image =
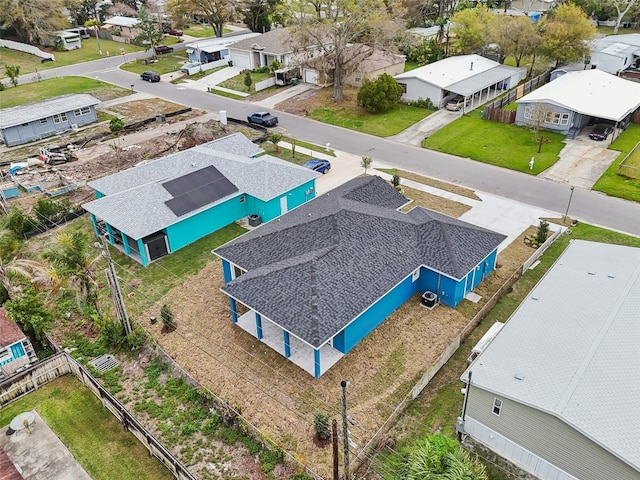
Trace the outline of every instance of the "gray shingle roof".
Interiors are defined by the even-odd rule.
[[[408,201],[393,187],[377,176],[355,179],[240,237],[217,249],[215,253],[246,270],[245,274],[224,286],[222,290],[315,347],[319,347],[408,275],[423,264],[456,279],[463,277],[498,246],[504,236],[438,213],[418,207],[405,214],[396,210]]]
[[[82,205],[85,209],[135,239],[151,234],[203,211],[234,196],[245,193],[262,200],[267,201],[317,177],[319,173],[267,155],[257,158],[252,158],[223,151],[216,148],[228,148],[233,151],[251,155],[261,150],[250,142],[245,143],[240,133],[187,150],[90,182],[89,186],[106,196]],[[211,165],[215,166],[239,191],[179,217],[174,214],[164,203],[173,197],[161,184],[169,180],[175,179]]]
[[[473,385],[527,405],[557,417],[640,471],[640,418],[638,414],[640,386],[637,380],[638,344],[640,337],[640,249],[575,240],[570,245],[511,317],[500,333],[471,366]],[[523,375],[523,380],[514,379],[516,373]]]
[[[49,117],[56,114],[64,113],[81,108],[99,104],[99,100],[88,94],[68,94],[32,103],[8,108],[0,110],[0,129],[6,128],[27,123]]]

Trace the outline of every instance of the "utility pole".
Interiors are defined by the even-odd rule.
[[[337,420],[333,418],[332,423],[332,433],[333,455],[333,480],[339,480],[339,461],[338,454],[339,450],[338,443],[338,439]]]
[[[350,474],[349,455],[349,448],[348,427],[347,412],[346,393],[346,389],[348,382],[346,380],[341,381],[342,393],[342,406],[343,434],[344,465],[344,478],[347,480],[351,478]]]
[[[108,268],[105,271],[117,317],[124,326],[126,335],[132,333],[132,330],[130,322],[126,309],[121,289],[119,283],[114,263],[110,255],[108,244],[105,236],[101,236],[102,246],[96,242],[96,245],[102,250],[102,254],[105,258],[108,264]]]

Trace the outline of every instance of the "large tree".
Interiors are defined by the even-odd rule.
[[[278,23],[281,21],[279,8],[282,4],[282,0],[245,0],[241,5],[241,15],[243,21],[251,31],[262,33],[270,31],[273,23]]]
[[[63,13],[64,4],[62,0],[0,0],[0,17],[2,21],[1,28],[13,28],[20,40],[27,43],[36,44],[45,41],[51,33],[70,27],[68,19]]]
[[[225,23],[234,21],[237,15],[235,5],[232,1],[228,0],[170,0],[166,7],[174,18],[181,18],[185,16],[197,16],[204,17],[213,28],[217,37],[222,37]]]
[[[492,19],[495,15],[488,10],[486,6],[482,5],[474,8],[466,8],[455,13],[451,19],[451,25],[450,29],[454,36],[456,48],[463,54],[468,54],[477,52],[490,42],[490,35],[489,26]]]
[[[589,52],[588,40],[592,38],[596,32],[596,28],[581,8],[570,3],[560,5],[549,13],[540,23],[540,28],[542,36],[541,50],[543,54],[551,60],[555,60],[556,66],[563,65],[582,60]]]
[[[358,64],[373,53],[373,48],[388,49],[397,42],[402,30],[399,14],[401,13],[400,6],[392,0],[330,0],[320,18],[313,16],[303,15],[297,20],[292,32],[293,41],[301,51],[313,56],[318,50],[325,56],[333,71],[333,99],[343,99],[343,79],[355,70]]]
[[[140,32],[135,39],[138,42],[143,43],[146,47],[151,49],[155,57],[155,52],[152,48],[161,43],[163,36],[162,29],[158,22],[157,17],[151,17],[143,6],[138,11],[137,17],[138,21],[136,27]]]
[[[517,67],[520,67],[523,57],[527,55],[535,55],[539,48],[541,40],[538,30],[528,17],[517,17],[500,15],[496,15],[492,20],[490,27],[491,37],[494,43],[498,45],[502,56],[512,56],[515,60]]]
[[[630,12],[632,8],[638,4],[638,0],[610,0],[615,8],[617,14],[616,23],[613,33],[617,34],[621,23],[624,17]]]

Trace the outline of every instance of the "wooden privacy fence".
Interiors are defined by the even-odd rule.
[[[121,402],[112,395],[81,365],[65,352],[60,352],[46,359],[27,370],[0,383],[0,406],[9,403],[63,375],[70,373],[74,375],[99,398],[102,404],[122,423],[124,428],[132,433],[147,449],[149,453],[161,461],[177,480],[197,480],[177,458],[167,449],[132,415],[128,411]]]
[[[497,113],[506,106],[510,104],[539,87],[549,82],[551,72],[549,71],[535,77],[511,90],[505,95],[492,102],[487,104],[483,110],[482,118],[486,120],[492,120],[504,123],[513,123],[515,120],[515,112],[511,112],[503,114]],[[510,119],[512,114],[513,121],[507,122],[502,119]]]

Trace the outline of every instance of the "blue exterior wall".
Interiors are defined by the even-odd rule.
[[[588,122],[589,118],[584,116],[565,108],[550,104],[546,104],[548,107],[550,112],[554,112],[562,114],[569,114],[568,123],[564,125],[545,122],[541,126],[543,130],[554,131],[564,134],[567,134],[574,124],[575,125],[580,127],[584,126]],[[532,121],[525,118],[525,108],[530,107],[534,107],[537,103],[519,103],[517,109],[515,121],[515,125],[520,126],[527,126],[532,125]]]
[[[27,355],[21,342],[17,342],[12,344],[8,349],[11,355],[4,360],[0,362],[0,366],[5,365],[14,361],[22,357]]]
[[[346,354],[356,345],[388,317],[392,313],[409,299],[417,291],[421,282],[412,280],[411,274],[394,288],[378,300],[346,327],[337,335],[333,338],[333,347],[339,351]]]
[[[73,110],[65,112],[67,120],[63,120],[58,123],[54,122],[53,116],[43,117],[46,123],[41,123],[40,119],[31,122],[26,124],[9,127],[2,130],[2,134],[7,146],[12,146],[27,143],[36,140],[54,135],[61,132],[70,130],[73,124],[80,126],[97,121],[97,116],[95,110],[95,106],[91,106],[89,113],[82,115],[75,115]]]
[[[253,211],[247,213],[256,213],[262,217],[263,223],[275,219],[282,214],[281,207],[281,197],[287,196],[287,212],[303,204],[307,201],[312,200],[315,196],[315,178],[291,190],[285,195],[281,195],[266,202],[257,199],[253,199]],[[312,190],[307,194],[308,190]]]

